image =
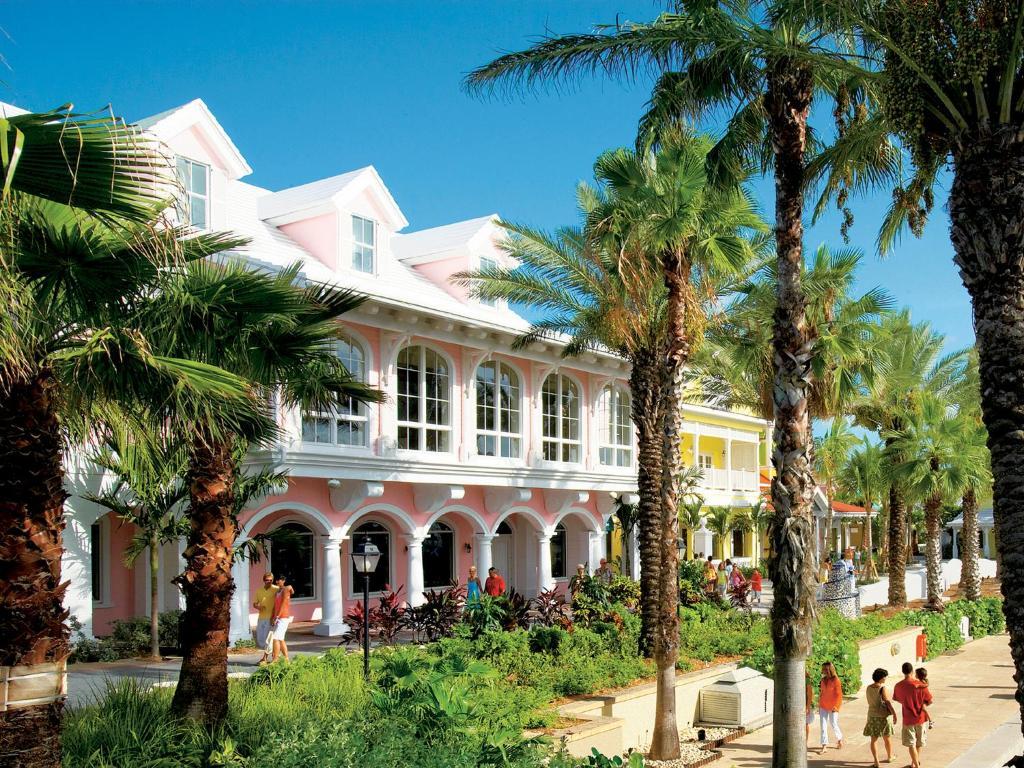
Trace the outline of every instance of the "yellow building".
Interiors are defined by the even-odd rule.
[[[761,497],[761,469],[767,462],[767,447],[771,438],[771,422],[740,411],[732,411],[697,405],[685,405],[684,410],[684,425],[681,444],[683,461],[686,466],[700,466],[704,475],[698,490],[703,500],[703,525],[695,527],[680,526],[680,545],[686,544],[680,554],[687,559],[711,554],[717,559],[726,557],[746,561],[755,557],[754,532],[732,531],[723,537],[712,533],[708,526],[708,519],[719,509],[748,509],[758,504]],[[622,540],[617,527],[609,533],[608,549],[612,558],[623,558]],[[623,563],[630,564],[631,560],[627,555]],[[637,567],[630,568],[636,577]]]

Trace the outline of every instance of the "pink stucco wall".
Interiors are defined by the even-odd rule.
[[[338,217],[336,213],[329,213],[280,226],[281,231],[297,242],[324,264],[332,269],[338,269]]]
[[[119,519],[110,512],[105,517],[109,525],[109,544],[108,551],[104,553],[106,561],[102,578],[109,580],[105,592],[109,597],[108,607],[98,607],[95,603],[93,610],[93,633],[100,636],[108,634],[111,628],[111,622],[118,619],[130,618],[134,615],[135,595],[135,576],[133,571],[124,565],[123,556],[134,534],[134,526],[128,523],[122,524]]]
[[[454,297],[462,301],[468,301],[468,290],[464,287],[454,284],[450,279],[453,274],[470,269],[469,257],[463,255],[448,258],[416,265],[413,267],[416,271]]]

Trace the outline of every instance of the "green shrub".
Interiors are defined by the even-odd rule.
[[[568,633],[560,628],[554,627],[533,627],[528,634],[530,652],[537,653],[548,653],[553,654],[557,652],[564,639],[568,637]]]
[[[73,634],[71,662],[111,661],[150,654],[150,617],[134,617],[129,619],[113,621],[110,636],[95,639],[86,637],[81,631],[81,624],[73,618],[70,623]],[[160,613],[158,617],[159,644],[162,649],[177,650],[179,645],[179,624],[182,611],[175,610]]]

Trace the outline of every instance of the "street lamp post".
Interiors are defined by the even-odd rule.
[[[363,642],[364,664],[364,678],[369,679],[369,583],[370,577],[377,567],[381,555],[379,549],[367,539],[363,542],[361,551],[353,551],[352,558],[355,570],[363,576]]]

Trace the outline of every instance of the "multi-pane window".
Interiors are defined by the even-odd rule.
[[[353,241],[352,262],[352,269],[368,273],[374,273],[375,253],[375,221],[357,216],[352,216]]]
[[[578,385],[566,376],[552,373],[545,379],[542,389],[542,443],[544,460],[577,463],[580,459],[581,446],[580,435],[580,395]]]
[[[705,471],[713,469],[713,457],[709,454],[698,454],[698,467]]]
[[[422,553],[424,580],[424,587],[429,588],[444,588],[452,585],[455,580],[455,557],[454,532],[452,528],[443,522],[435,522],[430,528],[427,536],[424,540],[422,546]]]
[[[178,211],[180,221],[200,229],[209,229],[209,166],[191,160],[183,157],[178,157],[176,163],[179,181],[184,189],[184,194],[179,202]]]
[[[601,465],[628,467],[632,465],[632,439],[631,404],[629,395],[622,387],[608,386],[603,390],[599,404],[600,434],[599,456]]]
[[[397,364],[398,387],[397,392],[398,426],[397,442],[399,449],[450,452],[451,413],[450,408],[450,374],[448,364],[439,353],[419,345],[403,348],[398,356]]]
[[[478,455],[508,458],[521,458],[520,397],[520,381],[515,371],[505,363],[491,361],[478,365],[475,379],[476,395],[477,449]]]
[[[314,598],[314,565],[313,534],[310,529],[298,523],[287,523],[275,529],[270,548],[270,569],[277,577],[284,576],[293,589],[295,598]]]
[[[303,441],[308,443],[329,444],[362,447],[368,445],[368,419],[367,406],[349,397],[340,397],[335,407],[329,412],[306,413],[303,419]],[[366,382],[366,358],[362,347],[350,337],[342,336],[336,344],[336,352],[339,358],[352,377],[358,381]]]
[[[565,578],[567,570],[567,551],[566,530],[564,524],[560,523],[556,527],[555,531],[550,540],[551,566],[551,574],[553,578]]]
[[[480,267],[481,271],[490,271],[496,269],[498,265],[495,259],[487,257],[480,257]],[[480,297],[479,302],[485,306],[496,307],[497,305],[497,300],[492,298]]]
[[[353,553],[362,553],[365,543],[373,543],[381,554],[376,568],[369,577],[369,593],[377,593],[385,591],[391,582],[390,561],[391,548],[390,543],[390,532],[386,527],[377,522],[367,522],[356,528],[351,535]],[[364,582],[364,575],[355,571],[354,562],[351,566],[351,583],[353,593],[357,594],[361,593]]]

